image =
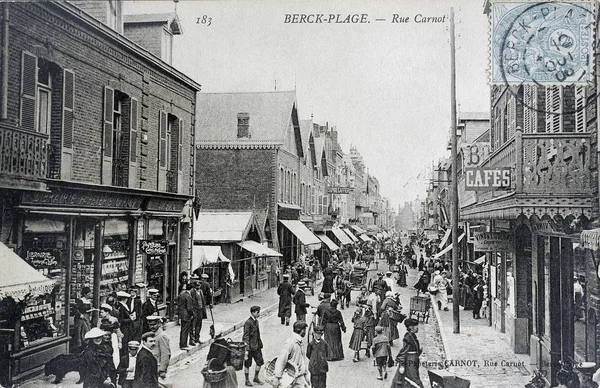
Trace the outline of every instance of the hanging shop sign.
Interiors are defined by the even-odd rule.
[[[484,232],[482,233],[476,233],[474,236],[474,251],[487,252],[505,252],[510,251],[512,244],[512,240],[511,235],[507,232]]]
[[[470,191],[482,191],[505,190],[511,189],[511,168],[465,168],[465,190]]]
[[[328,193],[331,194],[350,194],[352,189],[351,187],[329,187],[328,189]]]
[[[59,252],[55,250],[49,249],[29,249],[27,253],[25,260],[33,267],[37,269],[54,269],[58,268],[59,262]]]
[[[155,256],[162,255],[167,253],[168,245],[169,245],[168,241],[164,240],[141,240],[140,243],[140,250],[149,255],[150,256]]]

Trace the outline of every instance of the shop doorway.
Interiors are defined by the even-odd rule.
[[[244,295],[245,289],[245,284],[246,264],[246,260],[241,260],[239,264],[239,273],[240,295]]]
[[[516,263],[515,262],[516,269],[515,273],[516,277],[516,311],[515,330],[515,351],[518,353],[530,354],[530,335],[533,331],[533,306],[532,283],[532,234],[529,228],[525,225],[521,225],[515,230]]]

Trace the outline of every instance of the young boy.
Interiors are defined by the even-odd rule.
[[[378,380],[382,380],[387,377],[387,362],[391,351],[388,337],[383,334],[383,330],[384,330],[382,326],[376,326],[375,329],[376,336],[373,340],[372,353],[375,358],[377,367],[379,372],[379,377],[377,377]]]
[[[311,376],[311,384],[313,388],[326,388],[326,375],[328,371],[328,366],[327,355],[329,351],[329,345],[322,339],[323,331],[323,326],[317,325],[314,329],[314,338],[308,345],[307,352],[307,356],[309,359],[309,364],[308,368]]]

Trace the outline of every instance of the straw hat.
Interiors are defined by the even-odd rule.
[[[85,334],[84,339],[88,339],[99,338],[108,333],[104,331],[99,328],[95,327],[96,328],[93,328]]]

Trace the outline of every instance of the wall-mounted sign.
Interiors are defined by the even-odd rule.
[[[59,252],[55,250],[47,249],[31,249],[27,251],[26,260],[30,265],[37,269],[45,268],[50,269],[58,268],[59,260]]]
[[[511,235],[507,232],[485,232],[481,233],[476,233],[474,236],[474,251],[487,252],[506,252],[511,250],[512,242]]]
[[[331,194],[350,194],[352,190],[352,188],[350,187],[329,187],[328,189],[328,193]]]
[[[140,243],[140,250],[149,255],[152,256],[162,255],[167,253],[168,241],[164,240],[141,240]]]
[[[511,189],[511,168],[465,168],[465,190],[470,191],[482,191],[505,190]]]

